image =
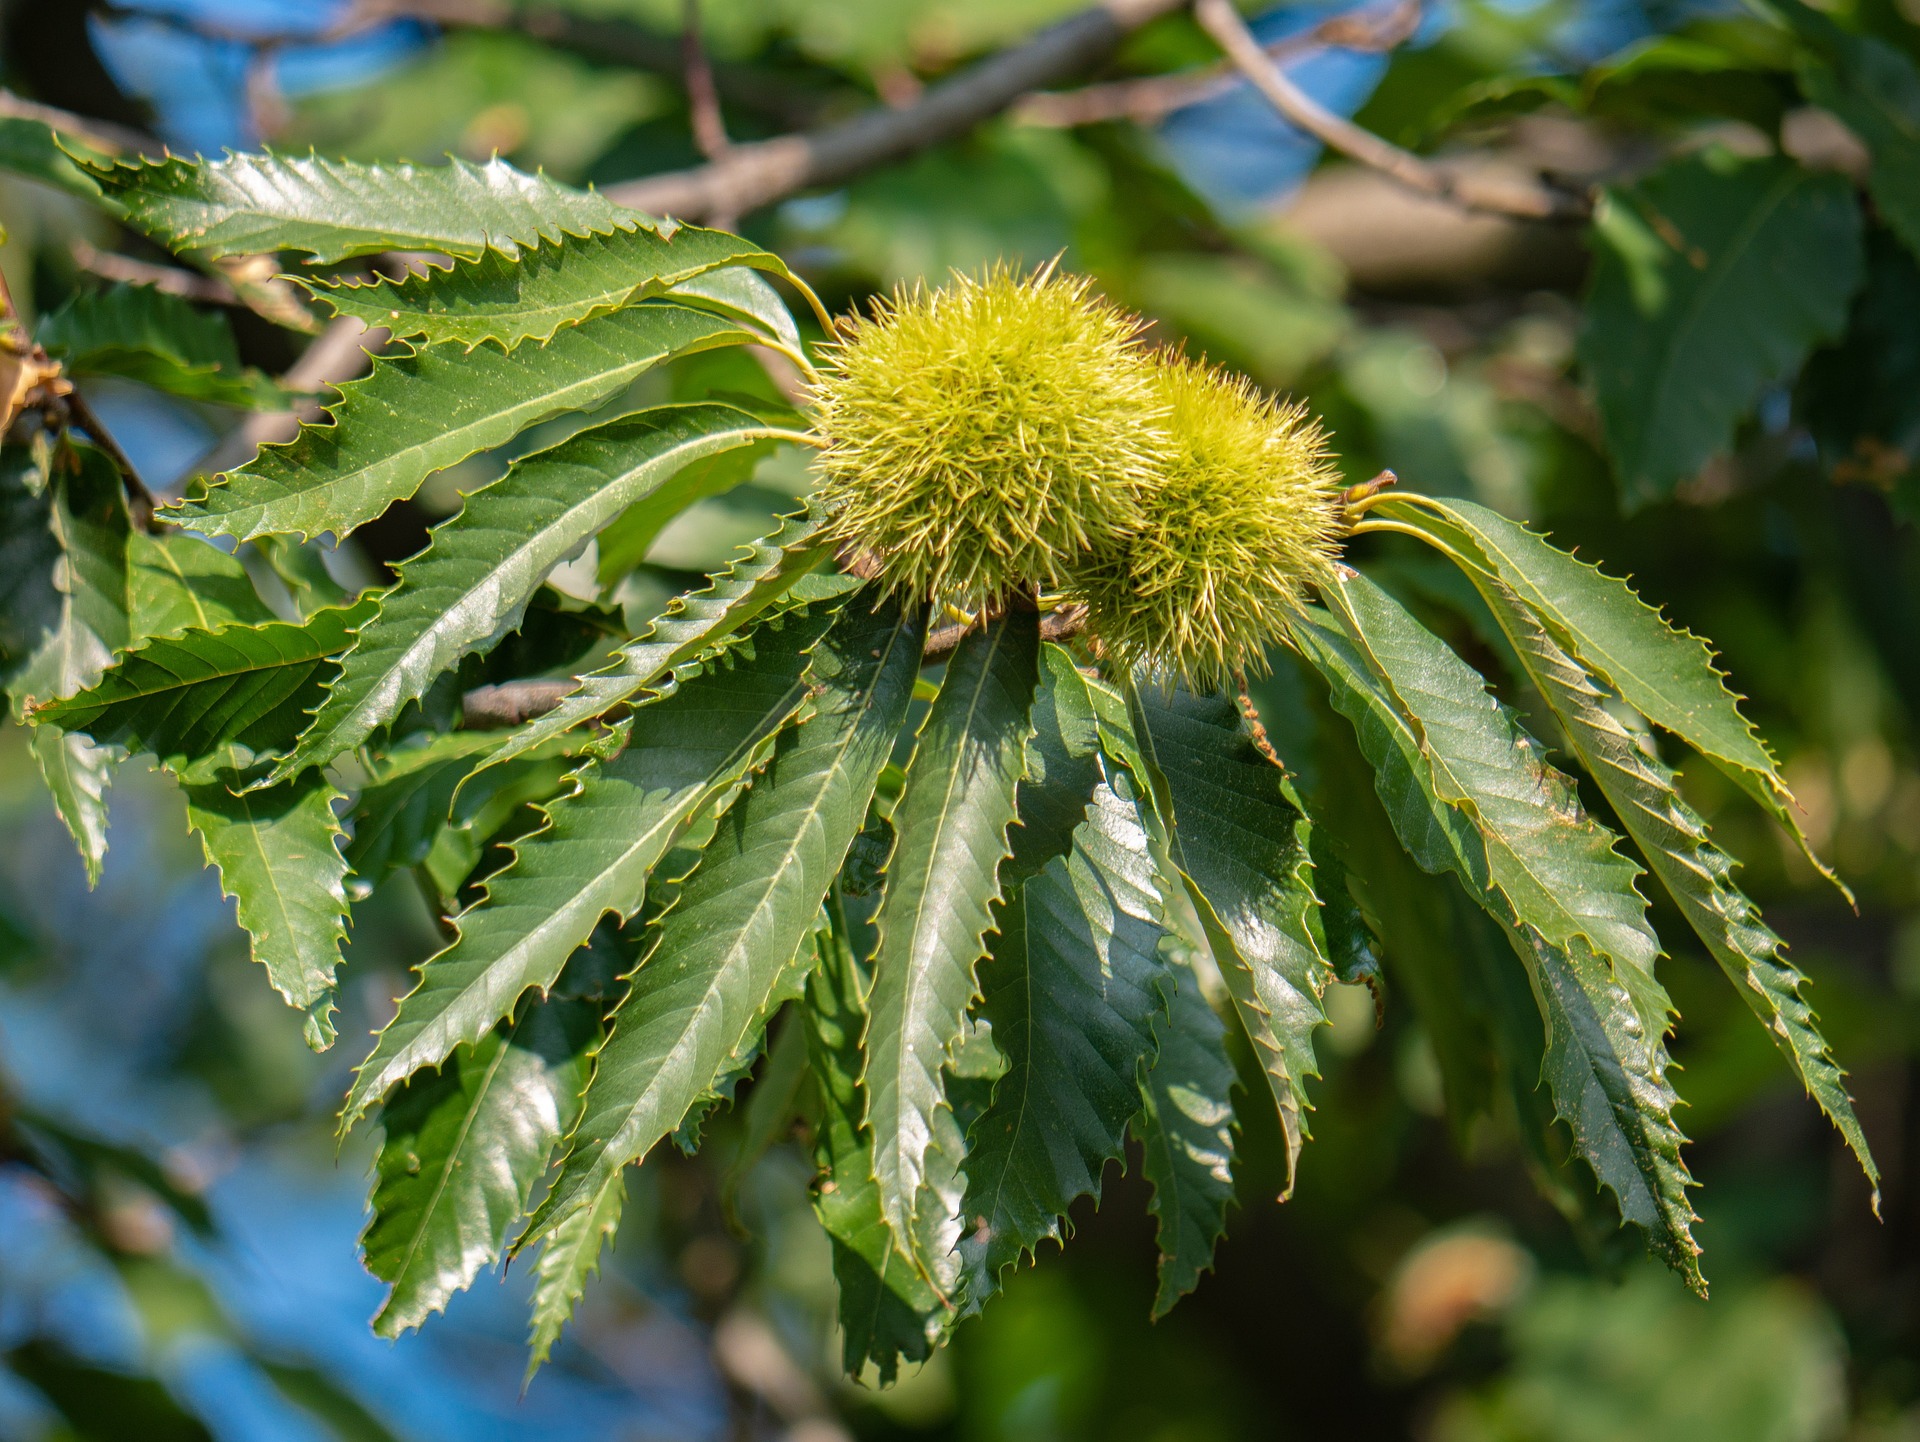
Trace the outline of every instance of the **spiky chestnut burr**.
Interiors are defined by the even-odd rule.
[[[1155,367],[1174,448],[1159,479],[1146,497],[1144,522],[1115,544],[1096,548],[1067,580],[1067,589],[1089,607],[1088,628],[1114,662],[1178,678],[1196,690],[1216,690],[1240,669],[1264,670],[1266,649],[1283,634],[1288,615],[1303,602],[1305,586],[1330,572],[1341,531],[1341,490],[1324,435],[1302,407],[1274,401],[1245,379],[1182,357],[1169,356]]]
[[[974,606],[1049,585],[1092,546],[1111,546],[1143,520],[1142,501],[1167,461],[1166,405],[1137,339],[1140,322],[1090,294],[1090,281],[1058,274],[1050,266],[1026,278],[1003,266],[934,290],[916,285],[875,304],[871,315],[844,323],[813,393],[817,429],[823,437],[821,498],[830,509],[833,540],[870,556],[879,580],[902,592]]]

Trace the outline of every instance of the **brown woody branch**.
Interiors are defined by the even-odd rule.
[[[1218,97],[1243,82],[1230,59],[1187,72],[1104,83],[1064,92],[1045,92],[1029,96],[1014,107],[1012,117],[1023,123],[1052,128],[1067,128],[1125,119],[1141,125],[1156,123],[1177,110]],[[1417,31],[1424,9],[1423,0],[1397,0],[1389,9],[1374,14],[1345,14],[1329,17],[1303,32],[1286,36],[1263,47],[1270,64],[1281,65],[1329,47],[1374,53],[1395,49]]]
[[[800,134],[735,146],[723,159],[694,169],[655,175],[607,188],[608,198],[643,211],[686,219],[745,214],[805,189],[833,185],[965,134],[1033,92],[1088,69],[1108,57],[1127,34],[1178,7],[1181,0],[1108,0],[1048,28],[1029,40],[927,88],[915,102],[899,108],[874,108],[843,122]]]
[[[1471,211],[1529,220],[1574,220],[1589,217],[1592,205],[1583,197],[1572,195],[1539,182],[1512,182],[1498,177],[1450,172],[1325,109],[1296,86],[1266,55],[1229,0],[1194,0],[1195,17],[1221,47],[1236,67],[1287,121],[1337,151],[1392,178],[1406,188]]]

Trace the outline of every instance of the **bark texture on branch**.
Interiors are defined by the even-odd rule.
[[[1029,40],[927,88],[914,103],[900,108],[878,108],[814,131],[733,147],[722,160],[697,168],[642,178],[606,188],[608,198],[643,211],[693,221],[717,214],[740,216],[804,189],[832,185],[961,136],[1031,93],[1081,73],[1106,59],[1125,36],[1151,20],[1179,8],[1180,0],[1108,0],[1040,32]]]

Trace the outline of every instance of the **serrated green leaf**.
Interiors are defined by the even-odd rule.
[[[353,837],[344,851],[352,873],[348,888],[356,900],[370,893],[388,874],[424,863],[440,829],[448,823],[457,787],[500,742],[499,736],[481,732],[456,732],[393,750],[379,761],[368,784],[361,789],[351,814]]]
[[[1414,859],[1430,872],[1454,871],[1470,895],[1498,922],[1528,970],[1546,1030],[1546,1072],[1557,1112],[1574,1134],[1576,1148],[1665,1260],[1701,1289],[1680,1133],[1670,1114],[1677,1100],[1665,1076],[1665,994],[1628,959],[1596,956],[1587,932],[1615,933],[1640,903],[1628,880],[1627,905],[1609,875],[1625,859],[1593,848],[1594,825],[1528,739],[1485,691],[1479,676],[1360,577],[1335,592],[1345,600],[1364,589],[1366,622],[1348,617],[1368,647],[1311,614],[1293,628],[1302,652],[1331,684],[1334,706],[1353,722],[1394,829]],[[1538,887],[1515,886],[1532,910],[1522,911],[1503,883],[1535,864],[1561,894],[1542,907]],[[1459,791],[1463,758],[1473,794],[1490,802],[1490,811],[1445,799]],[[1536,914],[1553,923],[1566,939],[1551,944],[1531,922]],[[1603,925],[1581,923],[1581,912],[1596,912]],[[1659,1013],[1650,1026],[1641,1008]]]
[[[547,808],[548,825],[516,844],[514,862],[488,879],[486,900],[457,917],[458,939],[419,968],[419,979],[359,1069],[342,1114],[342,1129],[349,1128],[371,1103],[416,1070],[441,1063],[458,1045],[475,1045],[532,988],[549,989],[572,951],[586,943],[604,914],[631,918],[646,897],[649,873],[700,805],[737,779],[760,744],[787,721],[805,697],[807,652],[824,628],[824,618],[795,617],[757,629],[750,645],[724,654],[667,699],[636,714],[625,749],[610,762],[590,762],[575,773],[573,790]]]
[[[590,1204],[575,1211],[547,1236],[535,1268],[535,1284],[529,1341],[530,1357],[526,1377],[529,1381],[547,1359],[597,1267],[601,1250],[618,1229],[625,1198],[625,1175],[616,1173]]]
[[[993,904],[1000,899],[999,866],[1011,852],[1007,843],[1038,679],[1039,641],[1037,613],[1017,610],[970,631],[953,655],[907,771],[905,789],[890,818],[898,836],[879,910],[863,1085],[882,1210],[899,1246],[931,1277],[942,1257],[925,1254],[915,1227],[935,1221],[923,1192],[933,1176],[928,1154],[936,1147],[935,1119],[950,1111],[943,1072],[976,995],[975,966],[985,952]]]
[[[812,932],[825,894],[864,820],[876,781],[907,713],[924,635],[921,614],[890,601],[872,609],[856,600],[818,646],[810,675],[819,692],[811,716],[777,738],[771,759],[727,813],[658,928],[654,945],[635,975],[596,1063],[583,1114],[561,1172],[528,1233],[535,1236],[593,1198],[627,1163],[642,1159],[750,1049],[755,1026],[764,1027],[789,963]]]
[[[1254,745],[1233,702],[1221,696],[1198,696],[1181,688],[1166,694],[1148,685],[1131,688],[1134,732],[1165,829],[1167,851],[1188,887],[1227,986],[1257,1052],[1275,1100],[1288,1150],[1287,1194],[1291,1193],[1302,1143],[1310,1135],[1303,1112],[1310,1108],[1304,1081],[1318,1074],[1311,1033],[1327,1021],[1321,1000],[1332,977],[1313,881],[1310,820],[1288,780]]]
[[[259,596],[241,563],[212,545],[188,534],[134,532],[129,539],[131,630],[136,640],[178,636],[190,630],[210,631],[231,625],[253,626],[275,622],[275,615]]]
[[[685,225],[666,232],[642,226],[538,245],[512,257],[495,250],[452,269],[371,281],[301,281],[332,309],[404,338],[420,336],[430,343],[457,343],[470,350],[490,340],[509,351],[525,340],[546,341],[564,327],[665,292],[723,266],[749,266],[793,279],[780,258],[726,232]]]
[[[305,1014],[305,1039],[316,1052],[333,1044],[334,977],[344,939],[347,910],[344,882],[347,868],[337,845],[345,837],[331,806],[342,795],[317,771],[272,788],[236,795],[219,783],[185,787],[188,823],[201,837],[208,862],[219,870],[223,895],[236,899],[240,924],[249,934],[253,959],[263,965],[273,986],[291,1006]]]
[[[1476,904],[1445,868],[1431,875],[1404,850],[1380,801],[1387,771],[1376,773],[1358,747],[1353,729],[1327,708],[1320,721],[1315,750],[1321,778],[1316,835],[1327,834],[1352,862],[1351,876],[1397,992],[1409,999],[1439,1063],[1450,1129],[1464,1153],[1480,1120],[1492,1114],[1496,1087],[1510,1098],[1529,1170],[1540,1192],[1567,1218],[1586,1244],[1598,1245],[1621,1221],[1596,1190],[1580,1159],[1570,1156],[1554,1130],[1555,1112],[1551,1091],[1542,1088],[1545,1030],[1528,974],[1493,918]]]
[[[352,607],[319,611],[305,623],[273,622],[258,626],[233,626],[154,639],[125,655],[91,690],[35,710],[35,716],[103,743],[151,753],[169,770],[205,780],[193,764],[204,759],[219,766],[244,766],[289,747],[323,692],[336,655],[349,645],[354,630],[374,614],[375,602],[366,599]]]
[[[1795,373],[1815,344],[1838,336],[1862,273],[1861,224],[1851,185],[1840,175],[1813,173],[1779,157],[1738,163],[1696,155],[1670,163],[1633,187],[1608,192],[1593,228],[1596,258],[1578,353],[1596,391],[1605,435],[1625,500],[1632,507],[1663,500],[1714,455],[1729,449],[1736,425],[1768,386]]]
[[[18,116],[0,117],[0,168],[51,185],[87,199],[97,200],[101,193],[100,188],[75,162],[68,149],[92,156],[104,164],[106,159],[70,135],[58,137],[45,123]]]
[[[72,376],[107,375],[128,378],[186,399],[251,410],[288,410],[287,396],[264,374],[242,365],[228,321],[219,313],[198,311],[186,300],[151,286],[119,284],[94,292],[78,292],[37,326],[35,338]]]
[[[1848,32],[1828,17],[1795,0],[1772,0],[1771,7],[1811,49],[1799,52],[1799,83],[1809,101],[1839,117],[1867,146],[1872,158],[1868,184],[1880,217],[1916,255],[1920,255],[1920,73],[1904,53],[1874,36]]]
[[[832,550],[817,539],[825,515],[811,506],[803,515],[787,518],[773,533],[750,544],[726,571],[714,574],[705,588],[675,598],[669,608],[599,670],[576,678],[578,684],[555,709],[516,730],[489,764],[500,764],[616,706],[633,700],[685,661],[742,628],[790,591],[794,584],[824,564]]]
[[[691,489],[701,473],[685,471],[690,462],[765,436],[768,429],[745,413],[723,405],[706,403],[658,408],[587,432],[514,466],[505,477],[470,496],[459,514],[434,529],[428,549],[400,567],[400,584],[383,594],[376,622],[361,628],[324,703],[277,774],[283,777],[357,747],[465,655],[484,648],[519,626],[526,604],[551,571],[617,515],[644,497],[673,513],[701,497]]]
[[[529,175],[496,158],[479,165],[452,158],[446,166],[384,165],[280,155],[269,151],[208,161],[177,158],[87,167],[109,197],[118,202],[124,222],[173,250],[198,252],[214,258],[282,251],[301,252],[320,265],[393,250],[434,252],[475,260],[490,249],[500,250],[635,227],[645,218],[596,194],[567,188],[538,173]]]
[[[391,1287],[373,1326],[378,1335],[393,1337],[421,1324],[499,1257],[510,1228],[522,1213],[556,1143],[575,1122],[600,1029],[601,1009],[595,1002],[555,1000],[526,1005],[517,1019],[502,1023],[477,1046],[460,1048],[436,1073],[415,1075],[382,1109],[383,1140],[370,1205],[373,1215],[361,1239],[368,1270]]]
[[[369,376],[338,386],[339,398],[328,407],[329,422],[306,426],[291,443],[265,447],[247,464],[167,509],[168,518],[196,531],[244,540],[270,533],[310,536],[345,533],[413,494],[428,476],[484,450],[503,445],[530,425],[564,412],[590,410],[620,393],[635,379],[669,357],[753,338],[734,323],[706,312],[661,302],[648,302],[568,328],[547,345],[506,354],[489,347],[467,356],[456,346],[425,347],[412,354],[376,358]]]
[[[1682,913],[1814,1099],[1846,1140],[1872,1184],[1877,1212],[1879,1174],[1845,1088],[1845,1077],[1819,1030],[1815,1014],[1801,992],[1808,979],[1785,957],[1781,940],[1764,923],[1757,907],[1733,884],[1734,862],[1711,841],[1704,821],[1679,797],[1672,772],[1613,716],[1579,664],[1566,654],[1495,576],[1478,576],[1488,601],[1574,749]]]
[[[791,313],[777,291],[759,271],[770,267],[735,265],[708,270],[673,286],[670,294],[682,302],[749,319],[795,353],[801,351],[801,339]],[[796,276],[785,274],[814,303],[816,314],[824,316],[814,296]]]
[[[1830,869],[1815,856],[1800,824],[1798,808],[1762,738],[1741,713],[1705,641],[1671,625],[1627,585],[1555,547],[1534,532],[1472,502],[1403,498],[1379,507],[1380,514],[1434,536],[1457,552],[1461,532],[1484,564],[1546,628],[1555,642],[1647,719],[1680,737],[1726,773],[1789,831],[1813,865],[1840,886]]]
[[[1066,857],[1103,774],[1099,759],[1099,731],[1085,686],[1066,650],[1052,643],[1042,643],[1039,686],[1030,715],[1034,732],[1027,742],[1023,775],[1016,792],[1016,825],[1009,835],[1011,854],[1000,870],[1001,889],[1009,895],[1056,857]]]
[[[251,543],[286,587],[299,616],[309,618],[321,609],[346,605],[354,598],[332,575],[326,566],[321,543],[317,541],[300,541],[278,536],[260,536]]]
[[[983,969],[983,1013],[1008,1064],[987,1109],[969,1128],[963,1214],[974,1226],[960,1242],[968,1309],[978,1308],[998,1289],[1001,1273],[1049,1238],[1059,1240],[1062,1220],[1076,1198],[1099,1195],[1103,1166],[1123,1156],[1127,1124],[1142,1108],[1142,1073],[1154,1062],[1156,1018],[1164,1017],[1170,978],[1160,956],[1159,898],[1145,829],[1132,798],[1098,785],[1066,858],[1055,857],[1006,900],[991,958]]]
[[[1572,781],[1546,764],[1543,749],[1486,690],[1485,681],[1379,588],[1360,576],[1335,588],[1344,617],[1381,679],[1415,726],[1440,800],[1464,810],[1486,843],[1487,882],[1505,896],[1519,920],[1537,929],[1551,947],[1565,946],[1574,936],[1585,936],[1597,954],[1611,962],[1634,1002],[1650,1039],[1663,1036],[1671,1024],[1672,1005],[1654,975],[1660,944],[1646,918],[1646,903],[1636,887],[1641,868],[1617,849],[1617,837],[1582,809]]]
[[[814,1209],[831,1241],[843,1339],[843,1365],[855,1377],[871,1361],[883,1386],[895,1380],[900,1361],[926,1361],[945,1327],[947,1309],[896,1242],[880,1206],[870,1137],[862,1130],[863,1104],[859,1081],[863,1065],[861,1041],[867,1026],[868,977],[839,897],[831,899],[835,924],[819,966],[809,979],[804,1017],[821,1111],[814,1151],[821,1174],[813,1196]]]
[[[1208,1004],[1191,965],[1171,966],[1170,1014],[1155,1020],[1156,1057],[1146,1073],[1141,1109],[1131,1126],[1141,1145],[1143,1174],[1154,1190],[1149,1206],[1157,1221],[1158,1285],[1151,1315],[1157,1320],[1197,1285],[1201,1274],[1211,1269],[1215,1247],[1225,1231],[1227,1209],[1233,1200],[1234,1118],[1231,1091],[1236,1074],[1226,1052],[1225,1028]]]
[[[98,450],[76,445],[55,454],[49,524],[61,555],[53,578],[61,599],[59,620],[8,684],[17,718],[36,702],[69,698],[97,682],[131,638],[128,544],[131,530],[117,469]],[[78,736],[52,733],[53,721],[36,716],[32,750],[59,814],[76,842],[91,886],[98,882],[106,848],[107,810],[105,797],[113,759],[106,750]]]

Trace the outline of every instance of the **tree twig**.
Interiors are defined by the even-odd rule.
[[[1582,220],[1592,213],[1589,201],[1538,182],[1526,183],[1448,172],[1324,108],[1296,86],[1266,55],[1229,0],[1195,0],[1195,17],[1252,84],[1287,121],[1340,153],[1383,173],[1414,191],[1470,210],[1512,218],[1539,220]]]
[[[918,101],[904,108],[876,108],[822,129],[733,147],[723,159],[694,169],[651,176],[606,188],[609,199],[647,212],[692,220],[720,214],[740,216],[809,187],[832,185],[962,135],[1030,93],[1082,72],[1107,57],[1128,33],[1177,8],[1181,0],[1108,0],[1052,26],[1026,41],[927,88]]]
[[[695,144],[708,161],[718,161],[732,149],[721,110],[713,69],[704,46],[699,0],[682,0],[683,24],[681,42],[683,82],[688,101],[690,123]]]
[[[1063,641],[1081,633],[1086,627],[1087,613],[1085,606],[1069,605],[1044,614],[1040,622],[1040,636],[1045,641]],[[956,623],[935,629],[929,634],[923,653],[923,662],[942,660],[956,650],[972,626]]]
[[[1066,92],[1044,92],[1026,97],[1013,108],[1012,117],[1023,123],[1052,128],[1068,128],[1122,119],[1145,125],[1156,123],[1175,111],[1220,96],[1242,82],[1232,61],[1223,60],[1194,70],[1097,84]],[[1372,14],[1341,14],[1330,17],[1307,29],[1263,46],[1270,63],[1280,65],[1327,48],[1377,52],[1394,49],[1417,32],[1424,10],[1423,0],[1397,0],[1388,10]]]
[[[71,415],[120,471],[128,497],[129,511],[134,524],[143,531],[152,531],[155,500],[129,458],[76,387],[67,392],[62,398]]]
[[[161,265],[98,249],[83,239],[72,243],[71,252],[77,267],[110,281],[148,286],[168,294],[203,303],[243,308],[246,304],[224,280],[175,267]]]

